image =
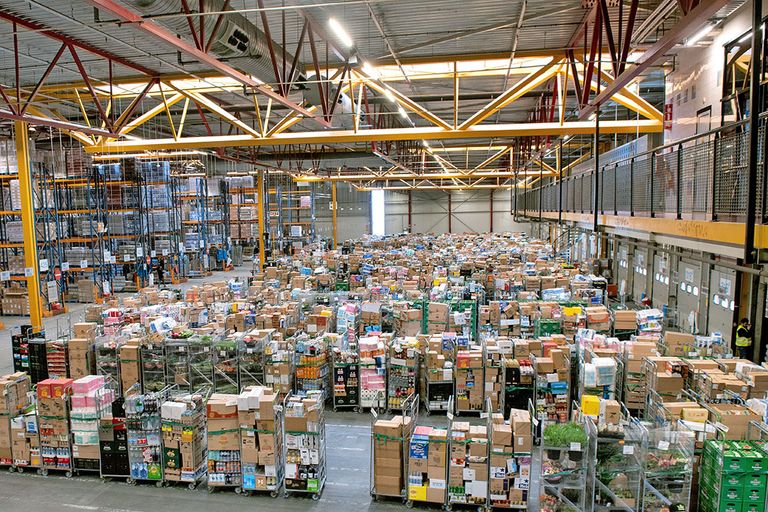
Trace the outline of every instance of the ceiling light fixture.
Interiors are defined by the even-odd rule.
[[[398,111],[401,117],[406,118],[408,117],[408,115],[406,111],[401,107],[400,108],[399,106]]]
[[[350,36],[338,22],[334,18],[330,18],[328,22],[329,25],[334,32],[337,37],[346,47],[351,48],[354,46],[354,42]]]
[[[686,46],[690,47],[695,45],[715,28],[716,24],[710,23],[704,27],[690,38],[686,42]]]

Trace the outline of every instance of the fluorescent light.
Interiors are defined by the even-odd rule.
[[[394,95],[390,89],[386,88],[384,90],[384,94],[387,99],[393,102],[397,101]]]
[[[566,135],[563,140],[563,142],[567,142],[571,137],[571,135]]]
[[[401,117],[406,118],[408,117],[408,115],[406,111],[401,107],[400,108],[399,106],[398,111]]]
[[[592,113],[589,117],[588,119],[591,121],[592,121],[596,119],[596,113]]]
[[[337,37],[346,47],[351,48],[354,46],[354,43],[350,36],[338,22],[334,18],[330,18],[328,23],[331,28],[334,32]]]
[[[628,55],[627,60],[628,63],[635,63],[642,57],[643,53],[638,51],[633,51]]]
[[[715,28],[716,24],[710,23],[704,27],[698,32],[691,37],[686,41],[686,46],[690,47],[695,45],[710,32]]]
[[[380,74],[377,69],[372,66],[369,62],[364,62],[362,68],[363,71],[370,77],[375,80],[380,78]]]

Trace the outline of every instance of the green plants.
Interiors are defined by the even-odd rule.
[[[580,424],[573,422],[559,424],[551,424],[546,427],[543,434],[545,446],[549,448],[569,448],[569,456],[570,460],[577,462],[582,459],[582,451],[586,446],[588,442],[588,438],[583,428]],[[554,452],[558,452],[560,450],[548,449],[548,457],[552,459],[559,457],[559,452],[557,457],[552,457]],[[580,448],[577,450],[570,450],[570,448],[577,444]]]

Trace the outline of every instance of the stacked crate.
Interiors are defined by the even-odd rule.
[[[768,484],[768,453],[764,452],[757,443],[750,441],[710,441],[705,442],[700,472],[699,506],[702,512],[765,512],[766,488]]]

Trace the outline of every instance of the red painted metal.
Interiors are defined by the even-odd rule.
[[[74,47],[73,46],[69,46],[70,53],[82,77],[95,105],[96,105],[101,121],[112,130],[112,124],[104,109],[98,96],[79,57]]]
[[[257,3],[260,10],[260,15],[263,29],[267,43],[274,74],[278,82],[278,87],[282,95],[286,97],[284,78],[280,72],[269,25],[268,17],[264,8],[263,0],[257,0]]]
[[[617,50],[617,45],[613,33],[613,29],[611,25],[610,15],[608,9],[607,0],[598,0],[601,10],[601,19],[604,20],[604,27],[612,62],[614,76],[617,76],[619,72],[619,54]],[[619,33],[623,29],[619,26]]]
[[[189,7],[187,0],[181,0],[182,8],[186,16],[185,16],[196,47],[196,48],[201,49],[202,47],[200,40],[197,33],[197,30],[191,17],[191,10]]]
[[[132,62],[106,51],[57,32],[40,24],[29,21],[4,11],[0,11],[0,18],[17,25],[36,32],[49,38],[71,45],[88,52],[106,59],[110,59],[119,64],[143,74],[151,76],[158,75],[155,71]]]
[[[159,82],[159,78],[152,78],[145,88],[142,90],[140,94],[133,99],[129,105],[119,117],[123,119],[122,121],[113,127],[113,131],[118,132],[129,122],[130,118],[134,111],[146,96],[153,86]]]
[[[308,26],[308,34],[313,63],[314,65],[316,84],[320,98],[323,117],[324,119],[328,114],[328,108],[327,97],[325,93],[325,90],[321,81],[320,67],[312,26]]]
[[[287,79],[287,85],[286,90],[290,91],[291,87],[293,86],[300,56],[303,46],[309,24],[309,22],[305,19],[302,29],[296,48],[293,58],[289,74],[286,75]],[[282,53],[285,55],[285,52]]]
[[[634,25],[639,4],[639,0],[632,0],[630,7],[630,11],[627,23],[626,34],[624,38],[619,67],[619,75],[625,71],[630,48],[630,44],[634,29]]]
[[[151,35],[171,46],[195,58],[200,62],[245,85],[251,87],[280,104],[308,118],[312,118],[316,122],[327,128],[331,126],[328,122],[316,117],[314,113],[291,101],[262,83],[222,62],[216,58],[200,50],[180,39],[176,35],[154,22],[143,18],[136,13],[117,3],[113,0],[86,0],[91,4],[110,13],[115,16],[131,24],[135,28]]]
[[[224,19],[224,13],[219,14],[214,24],[211,36],[207,42],[206,42],[204,51],[207,53],[211,50],[210,49],[218,34],[218,32]],[[227,10],[230,4],[230,0],[225,0],[225,1],[221,9],[222,12]]]
[[[63,53],[67,46],[64,42],[46,70],[30,94],[30,95],[21,109],[19,113],[23,115],[36,96],[42,86],[48,78],[53,69]],[[16,99],[20,101],[20,97]]]
[[[8,112],[0,110],[0,118],[17,121],[23,121],[35,126],[47,126],[60,129],[79,132],[87,134],[111,138],[117,138],[119,134],[106,130],[99,129],[59,120],[34,116],[28,114],[20,115],[12,112]]]

